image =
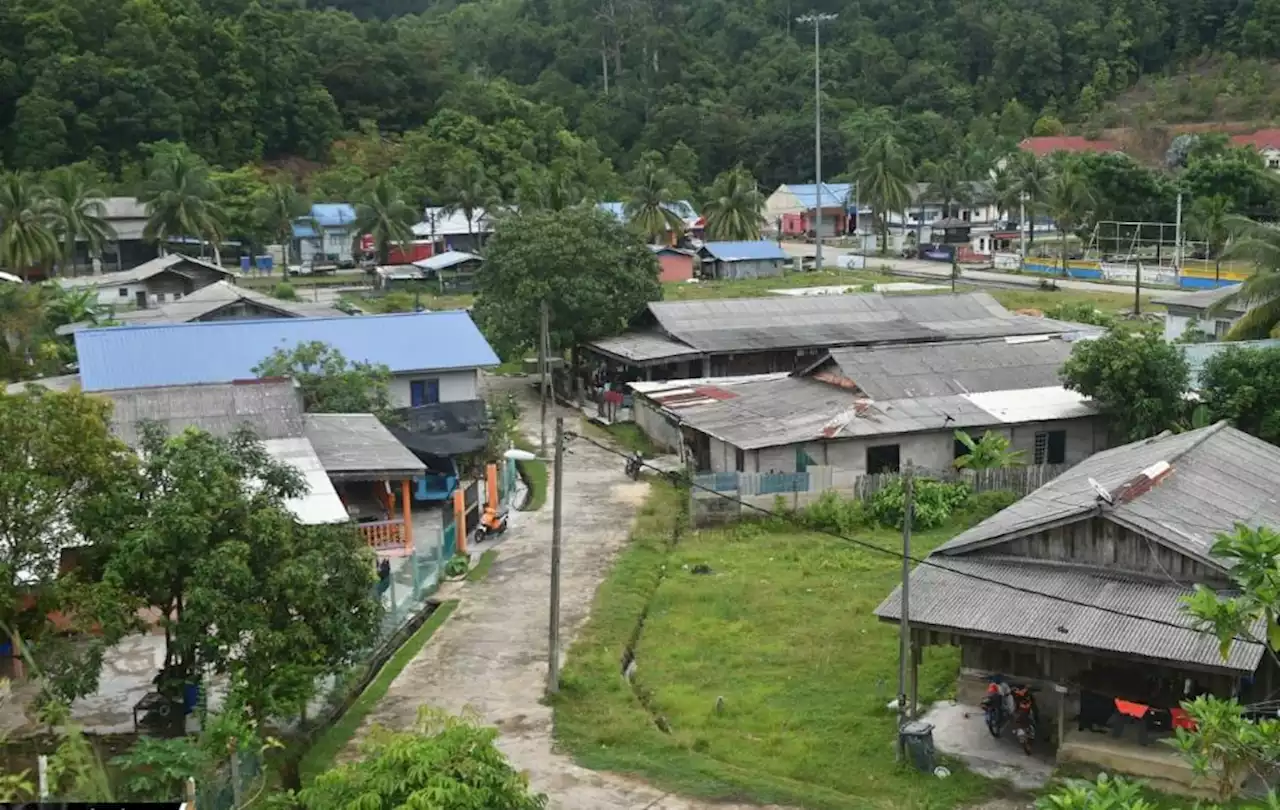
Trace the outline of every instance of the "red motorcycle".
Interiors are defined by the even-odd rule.
[[[997,678],[992,680],[982,703],[986,725],[992,736],[999,737],[1006,725],[1011,726],[1015,738],[1027,754],[1031,754],[1038,731],[1038,713],[1031,688],[1024,685],[1009,685]]]

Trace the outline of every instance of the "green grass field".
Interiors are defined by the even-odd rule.
[[[556,739],[586,767],[637,774],[665,789],[706,798],[853,810],[948,810],[1001,792],[1002,787],[957,768],[945,782],[909,770],[895,763],[895,716],[884,707],[896,695],[897,630],[870,614],[898,581],[898,560],[789,526],[751,523],[728,529],[686,533],[676,548],[668,546],[679,495],[657,482],[638,520],[632,541],[597,594],[591,618],[570,653],[555,707]],[[929,649],[921,673],[921,701],[942,698],[951,692],[959,663],[955,652]],[[620,677],[620,657],[647,605],[648,611],[637,649],[636,691]],[[922,555],[981,516],[972,515],[912,540]],[[889,549],[901,543],[896,531],[867,530],[863,537]],[[659,730],[637,696],[637,690],[671,727],[669,735]],[[711,566],[711,575],[694,575],[688,569],[699,562]],[[715,711],[718,697],[724,697],[723,713]]]
[[[247,275],[238,279],[236,283],[247,288],[268,291],[284,280],[295,288],[354,286],[369,283],[369,275],[362,271],[339,271],[332,273],[312,275],[296,275],[285,278],[278,272],[270,275]]]

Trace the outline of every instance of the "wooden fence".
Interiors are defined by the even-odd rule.
[[[691,517],[695,526],[726,522],[761,514],[760,510],[772,510],[780,497],[791,510],[809,506],[828,491],[853,499],[866,500],[901,477],[900,473],[855,475],[826,466],[816,465],[801,473],[711,473],[694,475],[691,491]],[[1003,490],[1024,496],[1066,471],[1071,465],[1033,465],[1000,469],[976,470],[929,470],[917,468],[913,472],[917,478],[965,482],[976,492]]]

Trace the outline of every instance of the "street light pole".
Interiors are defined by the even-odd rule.
[[[557,417],[555,428],[555,452],[553,468],[553,523],[552,534],[548,663],[547,694],[558,693],[559,663],[560,586],[562,516],[562,503],[564,439],[564,417]]]
[[[821,84],[820,61],[820,32],[822,23],[834,20],[839,16],[833,13],[813,13],[796,18],[798,23],[812,23],[814,30],[814,58],[815,118],[815,171],[816,193],[815,198],[816,208],[815,231],[815,270],[819,271],[823,269],[822,213],[823,193],[821,158],[822,149],[821,142]]]

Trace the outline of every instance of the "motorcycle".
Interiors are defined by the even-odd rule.
[[[1012,723],[1014,735],[1026,754],[1031,755],[1038,731],[1038,711],[1030,688],[1024,685],[1013,687],[1012,692],[1014,704],[1013,723]]]
[[[985,722],[989,732],[994,737],[999,737],[1008,719],[1010,690],[1008,685],[1000,679],[996,678],[991,680],[981,704],[983,709]]]
[[[1006,725],[1011,726],[1014,737],[1027,754],[1031,754],[1038,731],[1038,712],[1030,687],[1023,685],[1008,685],[1002,679],[994,678],[988,687],[987,693],[982,702],[986,726],[993,737],[1000,737]]]
[[[486,540],[501,534],[507,529],[508,521],[508,514],[506,510],[499,511],[489,508],[484,513],[481,520],[479,534],[479,540]]]
[[[633,480],[638,480],[640,476],[643,466],[643,456],[639,453],[634,453],[627,459],[625,470],[627,476]]]

